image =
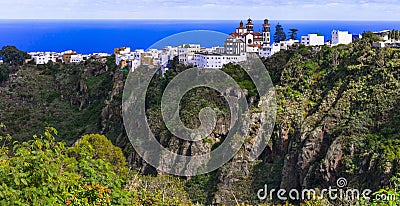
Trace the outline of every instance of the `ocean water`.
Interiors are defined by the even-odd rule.
[[[239,24],[239,20],[157,20],[0,20],[0,46],[13,45],[24,51],[54,51],[59,52],[70,49],[86,54],[96,52],[103,52],[112,53],[114,48],[124,46],[128,46],[134,49],[146,49],[155,43],[168,36],[182,32],[196,30],[210,30],[228,34],[234,31]],[[333,29],[344,30],[354,34],[360,34],[366,31],[376,31],[388,29],[396,29],[400,30],[400,21],[316,21],[270,20],[272,35],[275,31],[275,26],[279,22],[287,33],[291,27],[298,29],[298,39],[302,35],[318,32],[325,36],[326,40],[330,39],[330,34]],[[189,43],[202,43],[202,47],[223,46],[223,40],[213,41],[207,41],[208,35],[202,35],[197,37],[200,42],[186,42]],[[253,20],[255,32],[261,30],[262,20]]]

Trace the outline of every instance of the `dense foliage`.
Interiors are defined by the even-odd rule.
[[[0,64],[0,84],[4,81],[8,80],[9,76],[10,72],[11,74],[11,69],[8,65],[4,64]]]
[[[285,33],[283,28],[281,24],[278,23],[275,28],[276,30],[273,36],[274,42],[276,43],[280,43],[278,42],[282,41],[286,40],[286,33]]]
[[[393,48],[374,49],[371,43],[380,39],[368,31],[363,38],[349,45],[316,48],[300,46],[297,51],[282,51],[263,61],[275,86],[278,106],[278,114],[273,134],[267,149],[255,163],[232,160],[232,165],[248,167],[248,173],[242,177],[243,170],[222,173],[229,164],[210,174],[184,179],[161,175],[155,176],[141,176],[147,174],[157,175],[158,171],[144,163],[136,156],[125,134],[121,116],[121,99],[125,75],[114,65],[115,57],[110,57],[106,63],[88,62],[75,65],[52,63],[37,66],[29,65],[20,66],[0,65],[0,77],[5,78],[1,86],[0,119],[8,127],[1,130],[2,141],[0,200],[4,204],[145,204],[181,204],[192,203],[213,204],[215,196],[228,187],[227,196],[237,198],[232,203],[258,204],[263,203],[254,196],[265,183],[276,189],[286,186],[298,189],[305,185],[314,188],[321,188],[333,185],[338,177],[345,177],[353,188],[370,188],[378,194],[398,194],[400,155],[400,103],[400,50]],[[162,120],[160,104],[163,91],[173,78],[188,67],[178,64],[176,57],[165,76],[157,75],[153,78],[146,95],[146,112],[151,129],[161,143],[180,154],[198,154],[216,148],[226,135],[218,125],[211,136],[206,138],[197,147],[176,138],[166,128]],[[213,108],[218,115],[218,124],[228,125],[230,118],[226,102],[217,91],[205,88],[195,88],[183,96],[181,103],[180,117],[187,126],[194,128],[199,125],[198,112],[206,106]],[[234,78],[241,88],[245,89],[247,99],[252,107],[256,107],[259,98],[256,88],[244,70],[233,64],[226,64],[222,70]],[[327,198],[320,201],[306,201],[308,205],[369,204],[400,204],[395,201],[389,202],[360,200],[355,202],[345,202],[331,201]],[[60,130],[60,135],[55,135],[56,131],[48,127],[44,135],[31,137],[39,132],[48,123]],[[116,147],[104,136],[91,133],[102,133],[123,150]],[[276,200],[267,203],[284,203]],[[66,140],[66,144],[54,140]],[[396,36],[396,30],[390,34]]]
[[[19,50],[14,46],[4,46],[0,51],[0,60],[1,58],[4,62],[4,63],[9,65],[16,66],[24,64],[25,60],[29,58],[30,56],[25,52]]]
[[[47,127],[43,135],[35,136],[30,140],[22,143],[14,142],[11,147],[5,146],[10,136],[1,137],[3,145],[0,149],[0,204],[5,205],[154,205],[171,205],[184,204],[187,200],[182,184],[179,179],[167,176],[153,177],[143,177],[136,173],[128,172],[125,159],[120,148],[113,146],[105,136],[96,134],[86,135],[73,147],[66,147],[64,143],[54,141],[58,132],[53,128]]]
[[[297,35],[298,29],[292,28],[291,27],[289,34],[288,32],[289,39],[296,40],[297,39]]]
[[[7,132],[14,134],[14,139],[25,140],[35,134],[39,133],[46,124],[50,124],[60,130],[60,136],[69,144],[73,143],[79,136],[89,133],[98,133],[101,121],[101,113],[105,103],[108,93],[112,88],[113,73],[117,68],[96,62],[86,62],[79,65],[55,63],[49,63],[45,65],[25,65],[11,70],[8,65],[0,65],[0,77],[4,77],[8,78],[8,74],[12,71],[13,76],[8,79],[0,89],[1,98],[0,105],[0,119],[7,127]]]

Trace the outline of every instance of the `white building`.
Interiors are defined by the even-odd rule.
[[[117,65],[120,65],[121,61],[130,62],[134,60],[139,60],[139,62],[141,58],[141,54],[146,52],[142,49],[138,49],[132,52],[131,51],[129,47],[121,47],[123,48],[115,49],[114,48],[115,54],[115,60]],[[120,49],[122,50],[119,50]]]
[[[264,44],[270,44],[270,26],[268,18],[264,20],[264,24],[262,26],[262,32],[255,32],[251,17],[247,21],[246,28],[241,20],[239,27],[236,28],[235,32],[231,33],[228,37],[224,43],[225,53],[232,55],[239,55],[244,52],[258,53],[260,47]]]
[[[324,36],[319,36],[316,34],[309,34],[306,36],[302,36],[301,39],[301,43],[307,46],[321,46],[325,44],[324,40]]]
[[[118,66],[122,63],[120,62],[127,61],[131,61],[135,59],[134,53],[130,53],[128,54],[123,54],[125,55],[117,54],[115,56],[115,60],[117,66],[118,64]]]
[[[84,60],[83,57],[85,57],[81,54],[74,54],[76,55],[71,55],[70,63],[79,63],[83,61]]]
[[[225,53],[229,55],[238,55],[244,52],[246,52],[246,46],[245,42],[241,39],[239,39],[232,35],[229,35],[225,41],[224,43]]]
[[[224,47],[216,46],[215,47],[207,48],[201,48],[200,51],[201,53],[216,54],[223,54],[225,53],[225,49]]]
[[[373,32],[377,37],[381,38],[381,40],[377,42],[373,42],[373,47],[379,48],[388,47],[396,48],[400,48],[400,40],[392,39],[390,35],[390,30],[384,30],[382,31],[377,32]]]
[[[107,53],[94,53],[90,56],[95,56],[104,57],[108,57],[111,55]]]
[[[155,65],[160,65],[161,61],[160,63],[160,58],[159,58],[162,53],[162,51],[160,50],[154,49],[150,49],[146,52],[150,54],[149,56],[152,58],[152,64]]]
[[[88,55],[86,59],[88,60],[102,62],[102,63],[106,63],[107,62],[107,58],[112,55],[108,54],[109,53],[94,53],[89,55]]]
[[[197,53],[194,57],[194,66],[196,66],[211,69],[221,69],[225,64],[232,63],[236,63],[246,61],[247,59],[246,53],[242,53],[241,55],[231,55],[223,54],[225,55],[217,54],[210,54]]]
[[[32,58],[37,65],[41,64],[45,64],[49,61],[47,61],[45,55],[43,54],[38,54],[40,53],[36,54],[28,53]]]
[[[131,61],[131,72],[134,72],[136,68],[137,68],[141,65],[141,61],[139,60],[135,60],[137,59]]]
[[[269,45],[265,44],[261,46],[260,50],[259,51],[259,56],[262,57],[266,58],[270,57],[281,50],[281,47],[279,43],[275,43],[271,45]]]
[[[115,48],[114,50],[114,54],[121,54],[119,55],[129,54],[131,51],[130,47],[121,47],[119,48]]]
[[[3,60],[0,59],[0,64],[3,64]]]
[[[353,37],[353,35],[348,33],[348,31],[345,31],[333,30],[331,36],[331,45],[333,46],[341,44],[348,44],[352,43]]]
[[[174,58],[174,57],[178,56],[178,53],[179,47],[167,46],[162,49],[160,54],[159,55],[159,64],[163,77],[165,73],[168,70],[169,62],[173,60]]]
[[[169,56],[169,60],[174,60],[172,59],[176,56],[178,56],[178,51],[179,47],[178,47],[167,46],[162,49],[162,54],[165,55]]]
[[[150,66],[160,66],[162,61],[164,61],[168,62],[168,60],[164,60],[163,58],[169,58],[168,53],[166,50],[149,49],[148,51],[144,51],[143,49],[137,49],[133,51],[128,47],[120,47],[122,48],[118,48],[114,49],[115,57],[115,63],[123,68],[127,67],[130,68],[130,71],[134,71],[136,69],[141,65]]]
[[[373,32],[373,34],[374,34],[380,38],[384,41],[388,41],[390,38],[389,36],[390,30],[382,30],[384,31]]]
[[[159,57],[159,65],[162,67],[167,67],[170,61],[171,60],[169,55],[164,53],[161,53]]]
[[[294,45],[301,43],[298,41],[300,40],[298,40],[288,39],[290,40],[282,41],[279,42],[280,50],[287,50]]]
[[[36,64],[47,64],[49,61],[56,62],[60,59],[61,59],[61,54],[54,52],[31,52],[29,53],[28,53],[32,58]]]
[[[195,53],[199,53],[201,50],[200,44],[183,44],[182,46],[178,48],[178,55],[179,63],[184,65],[193,64],[194,57]]]

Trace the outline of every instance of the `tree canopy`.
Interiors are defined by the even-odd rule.
[[[274,38],[274,42],[279,43],[281,41],[287,40],[286,39],[286,35],[282,26],[283,25],[281,25],[278,23],[275,28],[276,28],[276,31],[273,37]]]
[[[21,65],[22,65],[26,59],[29,59],[30,57],[27,53],[19,50],[14,46],[4,46],[0,51],[0,59],[2,59],[6,65],[7,64],[14,66]]]
[[[295,40],[297,39],[297,35],[298,29],[292,28],[290,29],[288,30],[290,30],[289,34],[289,38]]]
[[[103,135],[96,134],[86,135],[74,146],[66,147],[64,143],[54,141],[59,132],[53,128],[47,127],[43,135],[35,135],[31,140],[21,143],[17,142],[9,143],[12,139],[10,135],[0,136],[0,157],[0,205],[181,205],[186,204],[187,199],[183,184],[178,178],[166,176],[152,177],[144,177],[135,172],[128,173],[128,168],[125,164],[125,159],[120,148],[113,146],[109,140]],[[5,126],[0,123],[0,129]]]
[[[10,67],[4,64],[0,64],[0,83],[1,83],[6,80],[7,80],[11,71],[11,69],[9,68]]]

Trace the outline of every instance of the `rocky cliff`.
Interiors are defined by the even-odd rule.
[[[350,187],[376,189],[389,183],[390,177],[399,172],[400,146],[399,126],[400,84],[399,78],[400,66],[400,50],[387,48],[379,49],[372,48],[370,39],[366,38],[347,46],[341,45],[331,48],[325,47],[318,51],[303,46],[296,51],[283,51],[268,59],[263,60],[275,86],[277,98],[277,114],[275,126],[266,148],[257,160],[250,159],[252,145],[258,144],[253,140],[263,134],[263,114],[257,110],[259,99],[253,85],[246,83],[249,79],[241,69],[234,65],[228,65],[222,70],[233,75],[247,93],[247,99],[252,107],[245,133],[246,137],[245,143],[232,160],[213,173],[196,177],[186,178],[187,189],[194,202],[231,204],[242,203],[255,204],[261,202],[257,198],[257,191],[268,184],[269,188],[299,189],[304,188],[324,188],[336,185],[336,180],[341,177],[347,178]],[[113,58],[107,64],[95,63],[73,66],[55,64],[44,67],[25,66],[13,73],[8,80],[2,83],[1,92],[1,121],[22,138],[28,138],[34,129],[41,129],[44,121],[69,134],[71,143],[82,134],[96,132],[106,134],[113,143],[123,148],[132,169],[137,169],[146,174],[155,174],[160,173],[144,162],[134,151],[126,135],[123,124],[121,102],[124,83],[126,75],[113,65]],[[147,92],[146,107],[147,118],[153,133],[162,145],[180,154],[193,155],[211,152],[225,139],[228,132],[230,117],[224,99],[215,91],[202,88],[190,91],[182,100],[181,119],[187,126],[195,128],[200,122],[197,117],[201,109],[210,105],[218,114],[217,125],[212,134],[199,142],[191,142],[178,139],[169,132],[162,120],[160,108],[160,96],[170,80],[185,68],[173,61],[173,67],[165,77],[154,77]]]

